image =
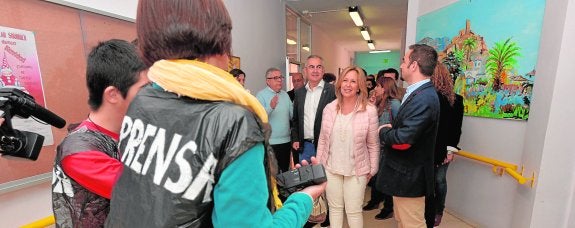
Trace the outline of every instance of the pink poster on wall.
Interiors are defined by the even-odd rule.
[[[34,32],[0,26],[0,56],[1,60],[0,69],[0,88],[5,87],[9,87],[16,88],[31,95],[39,105],[46,107],[42,80],[35,40]],[[13,126],[19,130],[24,130],[38,133],[44,136],[44,145],[49,145],[53,143],[52,134],[50,125],[39,123],[31,118],[25,119],[13,118]]]
[[[44,106],[45,103],[41,76],[39,66],[35,40],[33,32],[4,27],[0,27],[0,58],[2,58],[2,63],[0,66],[0,87],[15,87],[33,96],[38,104]]]

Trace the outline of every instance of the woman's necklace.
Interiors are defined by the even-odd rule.
[[[355,105],[351,112],[347,114],[343,114],[343,112],[340,112],[339,115],[340,120],[338,128],[340,137],[339,138],[341,142],[344,142],[348,137],[348,132],[352,132],[346,130],[347,127],[350,123],[357,109],[358,105],[357,99]]]

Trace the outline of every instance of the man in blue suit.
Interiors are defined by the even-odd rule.
[[[376,187],[382,192],[393,196],[395,218],[398,222],[398,227],[426,227],[425,206],[432,206],[428,203],[433,200],[434,166],[434,155],[435,141],[438,125],[440,107],[436,91],[430,80],[437,62],[437,53],[432,47],[421,44],[416,44],[410,46],[404,57],[401,65],[402,77],[408,84],[401,106],[396,117],[391,125],[384,125],[380,132],[380,140],[383,145],[386,158],[380,165]],[[433,216],[430,222],[433,227]]]

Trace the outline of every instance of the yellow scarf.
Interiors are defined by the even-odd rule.
[[[172,92],[182,96],[211,101],[225,101],[234,103],[245,107],[257,115],[263,123],[268,123],[268,117],[266,111],[256,98],[245,90],[234,77],[227,72],[219,68],[209,64],[194,60],[181,60],[162,60],[155,62],[148,72],[148,78],[168,92]],[[279,195],[276,184],[275,177],[271,175],[272,192],[276,209],[282,208],[282,203],[278,196]]]
[[[219,68],[209,64],[194,60],[160,60],[153,64],[148,73],[149,79],[154,82],[167,91],[175,93],[181,96],[186,96],[202,100],[215,101],[225,101],[244,106],[257,115],[263,123],[268,123],[268,117],[266,111],[256,98],[250,94],[227,72]]]

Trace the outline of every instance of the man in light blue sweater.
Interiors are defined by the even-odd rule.
[[[272,131],[269,141],[270,144],[278,161],[278,165],[281,171],[284,172],[289,170],[291,145],[290,130],[290,120],[293,115],[293,108],[291,100],[287,92],[282,89],[284,78],[278,68],[269,68],[265,73],[267,87],[257,93],[257,98],[264,107],[268,115]]]

